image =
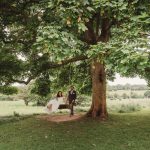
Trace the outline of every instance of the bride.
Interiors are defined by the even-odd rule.
[[[46,106],[46,110],[49,114],[50,113],[54,112],[58,109],[59,105],[64,104],[64,98],[62,92],[63,91],[58,91],[57,96],[56,94],[56,98],[53,99],[48,102]]]

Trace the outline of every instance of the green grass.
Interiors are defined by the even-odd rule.
[[[35,114],[44,113],[44,107],[38,107],[34,106],[34,107],[30,105],[31,106],[27,106],[23,103],[25,102],[21,100],[19,101],[0,101],[0,116],[9,116],[14,115],[14,112],[19,113],[21,115],[27,115],[37,113]]]
[[[31,105],[27,106],[26,106],[22,100],[18,100],[20,101],[0,101],[0,116],[13,116],[15,111],[15,114],[24,115],[30,115],[35,114],[46,113],[43,107],[32,106],[32,103],[28,103]],[[150,107],[150,99],[132,99],[114,100],[109,100],[108,98],[107,103],[109,113],[110,112],[129,112],[136,111],[144,109],[149,109]],[[78,112],[85,112],[90,109],[91,102],[90,97],[88,101],[83,101],[82,104],[75,107],[77,113]],[[66,111],[67,110],[61,110],[62,113]]]
[[[150,141],[149,143],[150,136],[150,114],[149,107],[145,110],[140,111],[132,113],[125,113],[121,114],[117,113],[110,113],[108,121],[104,122],[97,120],[86,118],[77,121],[73,121],[61,123],[55,123],[39,120],[31,114],[44,113],[43,107],[29,106],[25,106],[24,101],[0,101],[0,150],[48,150],[46,149],[53,150],[150,150]],[[131,106],[131,104],[137,104],[150,106],[150,101],[142,99],[133,101],[129,100],[124,100],[118,101],[116,100],[112,101],[108,100],[108,104],[109,108],[113,108],[118,109],[116,107],[120,108],[121,104]],[[13,115],[14,111],[20,115],[18,117]]]
[[[0,150],[49,150],[108,150],[150,150],[150,141],[149,143],[150,135],[150,111],[144,112],[133,113],[125,114],[111,114],[108,121],[102,122],[98,120],[88,119],[90,118],[84,118],[80,120],[61,123],[54,123],[36,119],[35,115],[31,117],[13,121],[3,122],[0,123]]]
[[[121,94],[126,93],[128,95],[132,94],[131,93],[131,92],[135,93],[139,95],[144,95],[144,93],[148,90],[119,90],[115,91],[107,91],[108,94],[115,94],[115,93],[119,95],[123,95]]]
[[[141,99],[120,99],[122,100],[117,99],[113,100],[107,99],[107,105],[108,111],[112,113],[113,112],[124,112],[124,113],[137,111],[141,110],[150,109],[150,99],[142,98],[143,99],[139,98]],[[91,104],[91,100],[87,101],[83,101],[82,104],[76,107],[77,111],[81,111],[86,112],[88,110],[89,110]]]
[[[132,112],[141,110],[150,109],[150,99],[146,99],[146,98],[144,99],[130,99],[114,100],[107,100],[107,104],[109,112]]]

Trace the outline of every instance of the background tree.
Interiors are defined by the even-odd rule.
[[[49,75],[47,72],[41,75],[41,76],[37,78],[31,90],[31,93],[36,94],[40,96],[42,96],[40,97],[44,100],[46,100],[45,97],[49,95],[51,91],[50,90],[50,82],[51,84],[50,80]],[[40,99],[38,99],[37,104],[38,105],[45,105],[46,101],[45,102],[41,102]]]
[[[124,99],[125,99],[129,98],[128,94],[124,93],[122,95],[123,100]]]

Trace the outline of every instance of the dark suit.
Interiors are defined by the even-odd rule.
[[[70,90],[68,93],[68,99],[71,112],[70,115],[73,115],[74,114],[74,110],[73,109],[74,103],[76,99],[76,97],[77,95],[75,90]]]

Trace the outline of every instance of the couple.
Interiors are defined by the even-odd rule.
[[[58,109],[62,109],[61,108],[64,104],[65,103],[70,102],[69,103],[70,112],[70,116],[74,115],[74,111],[73,107],[75,103],[76,97],[77,95],[75,90],[73,86],[71,86],[69,91],[68,92],[67,98],[66,102],[64,102],[65,97],[64,99],[63,95],[61,91],[58,92],[56,98],[54,99],[49,101],[46,107],[48,113],[50,113],[54,112]]]

